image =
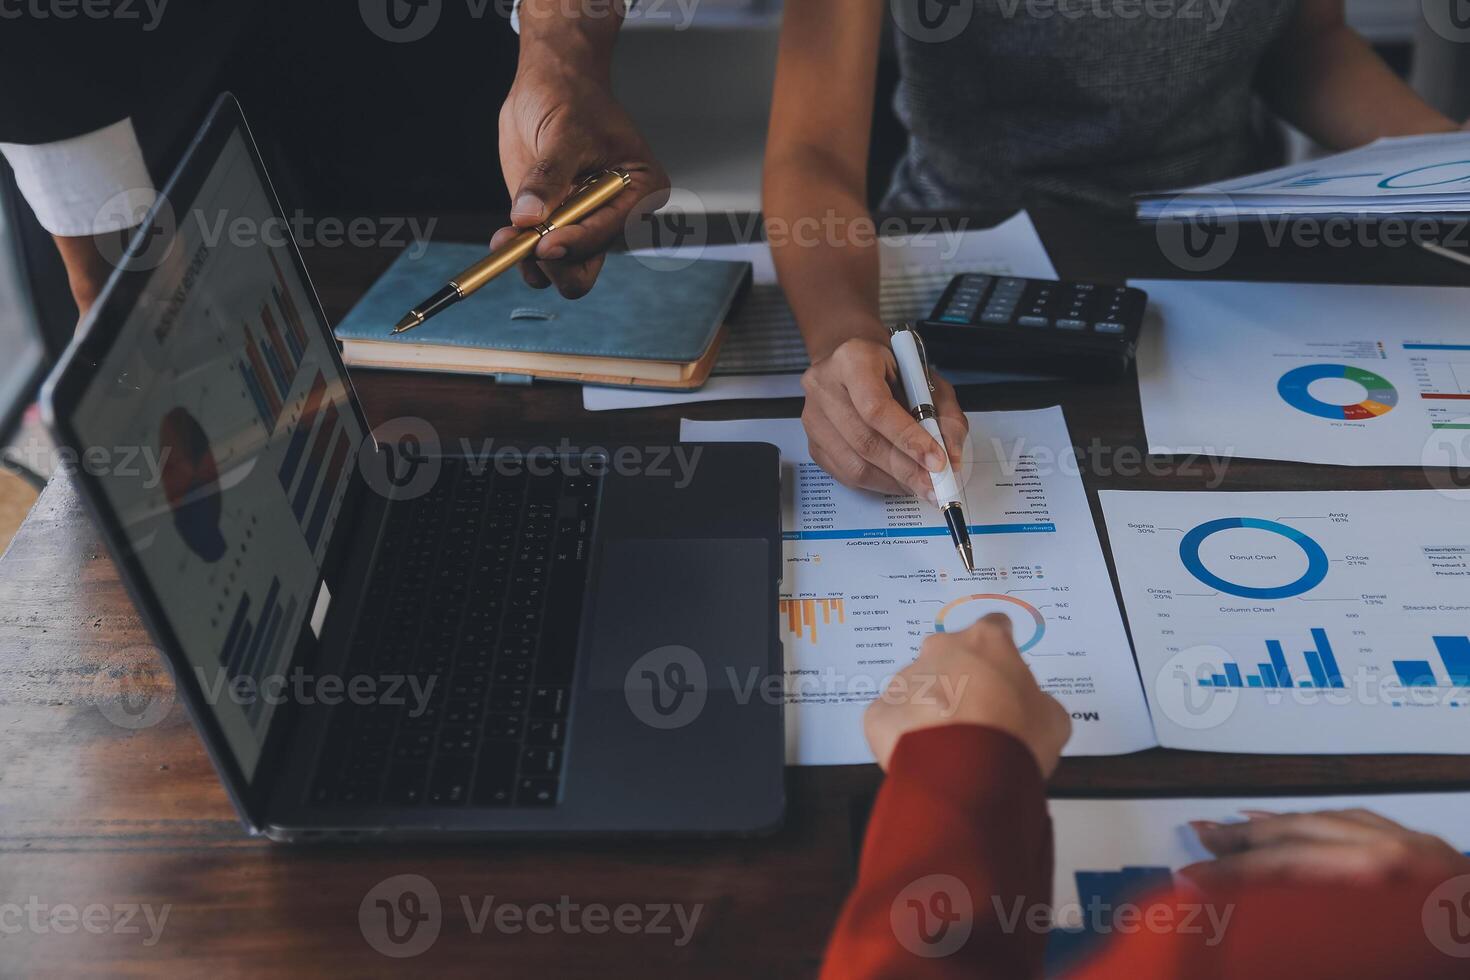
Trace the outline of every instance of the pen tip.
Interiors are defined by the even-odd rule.
[[[394,335],[398,335],[416,327],[423,322],[423,318],[417,313],[410,313],[398,322],[391,332]]]
[[[960,547],[960,556],[965,567],[968,573],[974,574],[975,570],[972,548],[966,543]]]

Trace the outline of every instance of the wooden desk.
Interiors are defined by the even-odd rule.
[[[798,977],[812,975],[854,869],[855,825],[879,778],[874,766],[790,770],[788,824],[770,840],[695,843],[284,847],[245,838],[182,708],[174,703],[155,725],[120,727],[124,698],[146,696],[161,708],[171,703],[171,686],[70,484],[58,479],[45,493],[0,565],[0,973],[309,971],[372,974],[407,965],[428,975]],[[564,435],[581,445],[666,444],[677,437],[677,419],[797,415],[795,401],[705,405],[631,413],[584,413],[576,387],[501,388],[477,379],[363,373],[356,382],[373,423],[408,414],[429,419],[446,439],[468,436],[541,444]],[[1109,794],[1340,790],[1356,787],[1420,789],[1470,785],[1470,759],[1446,757],[1258,757],[1154,751],[1126,757],[1065,761],[1054,783],[1058,793]],[[1095,507],[1098,488],[1199,489],[1204,475],[1119,475],[1117,466],[1140,465],[1145,447],[1136,387],[1131,381],[1107,386],[1036,383],[970,388],[961,397],[971,410],[1064,406],[1075,444],[1104,446],[1110,469],[1083,475]],[[700,904],[693,940],[680,948],[671,935],[472,932],[460,896],[476,910],[487,895],[505,903]],[[374,952],[359,929],[358,907],[372,886],[392,875],[423,874],[436,885],[444,908],[441,934],[427,953],[401,963]],[[1224,489],[1423,488],[1426,476],[1417,470],[1348,469],[1237,461],[1228,470]],[[128,923],[140,932],[42,931],[20,923],[27,906],[147,905],[170,910],[156,944],[141,914]],[[307,256],[330,316],[337,319],[393,257],[383,250],[320,249]],[[489,221],[441,227],[473,241]],[[1087,269],[1061,261],[1063,275],[1084,275]]]

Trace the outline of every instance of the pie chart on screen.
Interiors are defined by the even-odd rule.
[[[222,558],[228,547],[220,528],[222,509],[218,469],[205,432],[196,419],[184,408],[178,406],[167,413],[160,424],[160,449],[163,456],[162,479],[165,496],[171,509],[174,526],[189,548],[203,560],[212,563]]]

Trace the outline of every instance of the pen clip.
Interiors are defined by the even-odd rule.
[[[919,353],[922,367],[925,377],[925,381],[931,394],[935,393],[936,389],[934,384],[932,368],[927,354],[927,350],[922,337],[912,324],[906,323],[893,329],[893,334],[902,331],[907,331],[912,335]]]

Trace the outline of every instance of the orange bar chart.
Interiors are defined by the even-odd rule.
[[[845,600],[842,596],[821,598],[792,598],[779,600],[779,612],[786,617],[788,632],[795,636],[807,634],[806,638],[813,644],[818,643],[818,618],[825,625],[830,625],[834,620],[838,623],[845,623]]]

